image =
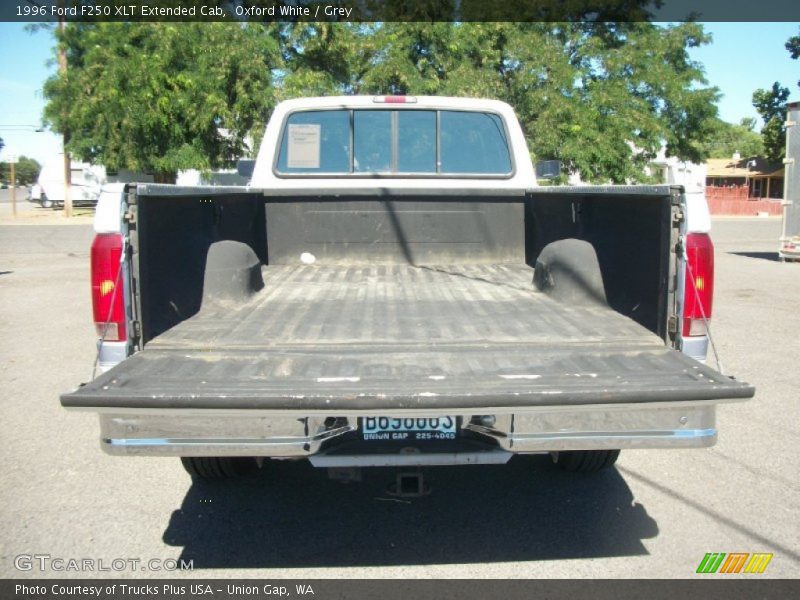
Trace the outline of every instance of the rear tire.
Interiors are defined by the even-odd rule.
[[[592,473],[612,467],[619,457],[620,450],[596,450],[594,451],[569,451],[552,453],[554,463],[560,468],[568,472],[581,473]]]
[[[249,457],[181,457],[181,461],[184,468],[193,478],[197,478],[209,480],[215,480],[239,477],[254,472],[259,468],[255,458]]]
[[[53,203],[43,192],[40,199],[40,201],[41,207],[47,209],[47,208],[51,208],[53,207]]]

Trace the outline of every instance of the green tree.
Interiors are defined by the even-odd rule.
[[[25,156],[20,156],[15,167],[15,176],[17,185],[30,185],[36,182],[41,168],[40,164],[35,160]],[[0,164],[0,180],[9,184],[11,183],[10,167],[9,163],[4,162]]]
[[[710,41],[699,24],[655,25],[648,22],[513,22],[428,21],[458,6],[475,9],[476,3],[440,3],[430,0],[403,7],[417,11],[419,22],[347,23],[221,24],[69,24],[63,40],[71,63],[67,78],[54,78],[45,85],[47,118],[59,130],[71,133],[68,148],[80,158],[115,168],[157,171],[165,180],[179,168],[220,166],[242,153],[246,134],[256,138],[275,100],[305,95],[368,94],[455,95],[503,99],[515,107],[535,158],[561,160],[569,171],[580,173],[585,180],[622,182],[645,180],[644,168],[666,143],[668,153],[686,160],[703,161],[709,150],[703,140],[715,128],[717,90],[706,85],[701,66],[688,58],[688,49]],[[545,7],[556,14],[562,4],[554,0]],[[646,3],[641,0],[629,0],[632,8]],[[521,11],[527,4],[512,2]]]
[[[17,183],[21,185],[30,185],[36,182],[38,178],[41,169],[41,165],[34,159],[24,156],[20,156],[16,168],[16,173]]]
[[[66,47],[69,67],[66,76],[56,75],[46,82],[44,91],[46,99],[45,118],[57,131],[69,133],[68,150],[82,160],[102,164],[111,169],[123,168],[154,173],[159,181],[173,181],[177,170],[188,168],[205,169],[229,165],[236,158],[248,152],[247,138],[258,141],[274,101],[271,72],[280,62],[278,43],[273,31],[258,24],[204,23],[163,23],[69,23],[58,41]]]
[[[789,52],[792,59],[796,59],[800,58],[800,35],[790,37],[788,41],[786,42],[785,47]],[[800,88],[800,79],[797,84]]]
[[[687,49],[710,41],[698,23],[687,23],[671,26],[657,26],[651,23],[487,23],[468,22],[462,23],[386,23],[374,32],[375,44],[380,50],[372,67],[363,77],[363,89],[369,93],[445,94],[497,98],[507,101],[516,109],[534,155],[542,159],[557,158],[588,181],[637,181],[645,179],[644,167],[666,142],[668,154],[697,162],[707,157],[701,143],[715,121],[717,90],[706,86],[701,66],[689,60]]]
[[[371,34],[377,26],[368,24],[314,22],[310,23],[288,23],[280,26],[279,31],[283,63],[283,69],[276,79],[280,100],[302,96],[319,96],[345,94],[357,94],[361,92],[361,82],[366,72],[370,69],[376,54],[376,47]]]
[[[741,121],[739,125],[726,122],[716,118],[709,129],[708,137],[701,142],[702,150],[711,158],[731,158],[737,152],[744,157],[760,156],[764,154],[763,142],[760,134],[754,131],[755,119],[745,119]]]
[[[789,89],[781,86],[779,82],[774,82],[770,90],[758,89],[753,93],[753,105],[765,123],[761,132],[766,155],[772,162],[779,162],[784,158],[786,137],[785,126],[785,119],[787,108],[787,101],[790,93]],[[800,35],[789,38],[784,45],[793,60],[800,58]]]
[[[785,119],[787,107],[787,101],[789,94],[789,89],[781,86],[778,82],[774,82],[770,90],[758,89],[753,93],[753,105],[765,123],[761,133],[766,157],[771,161],[778,162],[783,159],[785,152]]]

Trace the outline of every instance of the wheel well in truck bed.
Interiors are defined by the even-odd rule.
[[[662,337],[666,337],[666,326],[671,266],[671,197],[626,195],[614,196],[583,196],[578,193],[572,196],[562,194],[551,196],[539,194],[526,202],[525,211],[526,232],[525,243],[526,263],[534,267],[540,254],[547,245],[558,240],[573,239],[585,240],[594,248],[600,268],[607,302],[616,311],[629,317]]]
[[[203,298],[207,255],[212,243],[224,240],[238,241],[250,247],[261,263],[268,264],[263,197],[255,194],[248,195],[177,197],[139,196],[138,218],[134,249],[134,269],[141,316],[143,341],[148,341],[198,312]]]

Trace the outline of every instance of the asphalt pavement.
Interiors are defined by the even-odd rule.
[[[28,189],[27,186],[18,186],[15,188],[16,194],[16,201],[26,201]],[[0,203],[10,202],[11,196],[11,187],[4,187],[0,189]]]
[[[28,201],[28,188],[21,188],[17,187],[14,194],[17,207],[17,213],[27,213],[39,204]],[[8,188],[2,188],[0,191],[0,215],[12,214],[13,204],[11,201],[11,190]]]
[[[425,578],[432,577],[651,577],[690,578],[706,552],[766,552],[775,554],[762,577],[796,577],[800,569],[800,425],[797,390],[800,386],[800,264],[779,264],[776,254],[779,219],[715,219],[717,269],[713,332],[725,372],[757,385],[755,400],[722,406],[718,413],[719,443],[711,449],[623,451],[616,469],[590,476],[575,476],[555,470],[548,457],[516,457],[508,465],[429,469],[430,496],[401,502],[385,494],[392,470],[368,471],[362,483],[340,484],[304,463],[281,463],[250,478],[219,484],[193,483],[175,458],[111,458],[100,451],[96,416],[62,410],[58,396],[90,378],[95,346],[89,293],[88,262],[92,231],[88,224],[0,224],[0,423],[2,427],[0,489],[0,573],[1,577],[108,577],[109,572],[88,573],[19,568],[21,556],[40,554],[56,558],[95,559],[108,567],[116,558],[130,561],[116,575],[164,577],[151,561],[191,560],[193,568],[169,576],[300,578],[379,577]]]

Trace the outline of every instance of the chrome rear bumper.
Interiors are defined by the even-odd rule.
[[[465,464],[487,462],[504,462],[512,453],[539,453],[555,451],[644,448],[685,448],[708,447],[716,442],[715,410],[717,402],[696,402],[544,407],[522,411],[518,408],[485,413],[446,411],[461,416],[461,429],[469,431],[474,438],[491,443],[495,449],[486,453],[506,456],[456,457],[442,463],[420,458],[420,464]],[[249,410],[213,410],[149,409],[120,412],[112,410],[100,414],[102,444],[105,451],[114,455],[213,456],[257,456],[284,459],[316,457],[311,462],[330,467],[336,460],[326,459],[327,442],[358,429],[360,413],[342,415],[298,414]],[[432,411],[372,411],[368,416],[436,416]],[[393,459],[384,458],[382,464],[391,464]]]

